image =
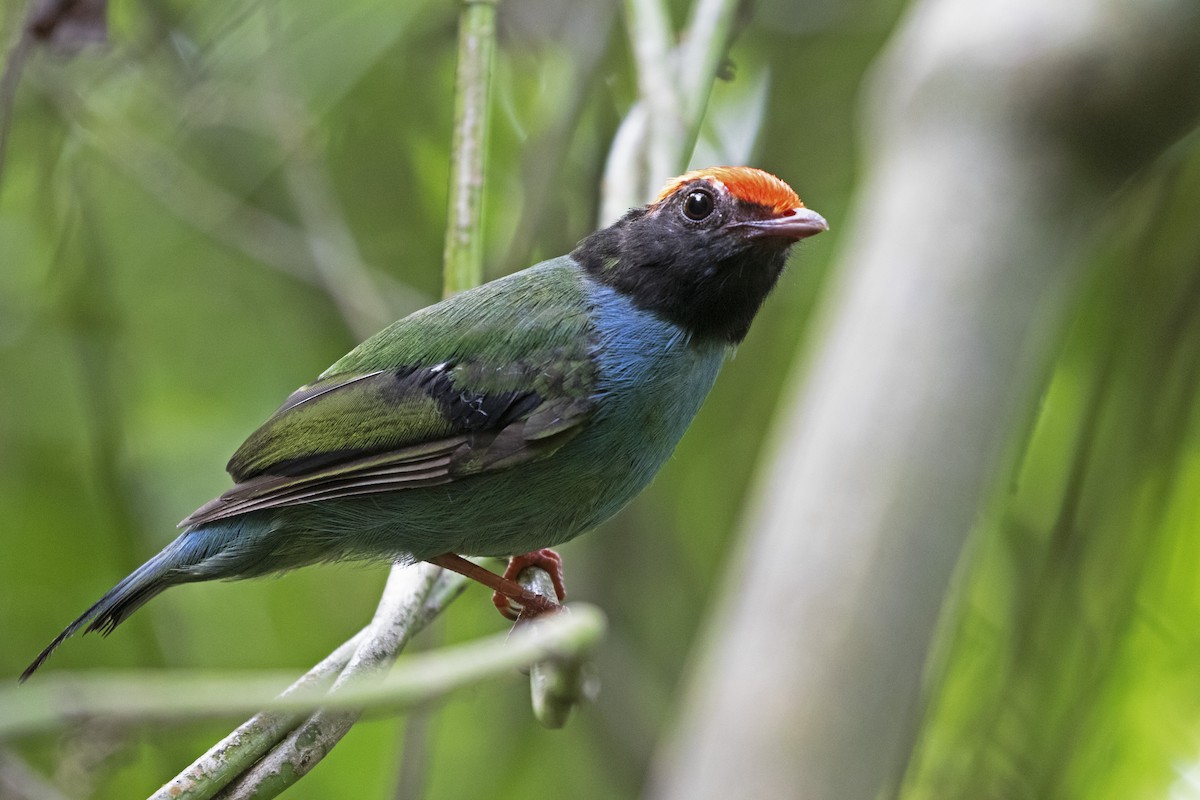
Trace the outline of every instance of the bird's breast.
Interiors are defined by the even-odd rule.
[[[622,504],[648,483],[672,452],[711,389],[727,349],[719,342],[696,344],[677,326],[643,310],[611,288],[592,286],[592,315],[594,326],[594,351],[597,369],[596,416],[587,444],[596,463],[607,473],[602,478],[621,488],[616,499]]]

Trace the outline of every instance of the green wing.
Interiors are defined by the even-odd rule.
[[[595,376],[587,308],[576,271],[561,258],[454,297],[402,319],[350,352],[312,383],[296,391],[236,452],[227,466],[236,486],[186,518],[180,526],[191,526],[267,508],[439,484],[548,456],[574,436],[591,413]]]

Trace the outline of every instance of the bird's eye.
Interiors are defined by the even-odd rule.
[[[683,214],[689,219],[695,221],[703,220],[713,213],[715,205],[713,197],[708,191],[696,190],[688,193],[683,202],[682,207]]]

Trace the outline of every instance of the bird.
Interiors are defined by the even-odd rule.
[[[545,612],[558,606],[512,580],[520,568],[534,563],[551,571],[559,603],[565,597],[560,560],[552,549],[607,520],[643,489],[667,461],[708,394],[728,353],[744,339],[760,307],[779,279],[793,244],[829,228],[780,177],[752,167],[723,166],[691,171],[669,181],[653,201],[583,239],[573,251],[419,309],[364,341],[287,399],[235,452],[226,467],[235,485],[182,520],[180,536],[127,576],[63,630],[31,663],[19,680],[27,680],[62,642],[82,628],[106,635],[152,598],[174,585],[211,580],[252,578],[322,562],[349,560],[428,561],[465,574],[496,590],[495,600],[508,617]],[[464,558],[469,556],[513,557],[502,577]]]

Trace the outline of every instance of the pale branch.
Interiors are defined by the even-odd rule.
[[[641,177],[640,195],[653,190],[646,182],[655,180],[655,176],[669,176],[675,173],[680,145],[686,127],[684,99],[680,91],[673,57],[674,37],[668,8],[664,0],[626,0],[624,4],[626,20],[634,59],[640,100],[647,113],[648,126],[644,129],[638,151],[632,155],[638,158],[638,173]]]
[[[256,714],[223,739],[152,796],[149,800],[206,800],[248,768],[305,718],[306,711],[264,711]],[[281,693],[282,698],[299,692],[328,686],[348,663],[365,633],[364,629],[342,645]]]
[[[1041,391],[1048,360],[1083,285],[1086,247],[1100,220],[1124,221],[1113,209],[1114,191],[1196,125],[1200,95],[1179,89],[1200,82],[1200,10],[1192,0],[1066,0],[1051,4],[1036,0],[925,0],[912,6],[875,67],[867,123],[867,167],[845,235],[815,354],[804,360],[805,376],[772,438],[779,443],[740,551],[730,562],[725,589],[672,737],[663,750],[648,797],[671,800],[740,796],[863,799],[894,796],[914,745],[928,655],[947,591],[968,534],[1004,474]]]
[[[443,577],[441,571],[430,565],[422,563],[410,566],[393,568],[367,633],[334,683],[331,692],[335,694],[351,687],[369,682],[389,668],[399,653],[430,617],[424,614],[435,583]],[[358,720],[363,712],[362,708],[339,709],[325,707],[318,710],[292,730],[252,767],[217,795],[226,800],[274,797],[305,775],[332,749]]]
[[[662,183],[685,169],[691,157],[717,71],[731,43],[739,0],[698,0],[686,27],[674,45],[665,6],[660,0],[627,0],[625,7],[640,95],[619,128],[605,165],[600,224],[610,224],[628,209],[648,202]]]
[[[696,0],[675,59],[675,66],[686,126],[679,144],[679,153],[675,164],[676,172],[684,170],[695,147],[714,81],[736,34],[735,21],[739,4],[739,0]]]
[[[630,209],[646,201],[648,193],[643,186],[646,174],[644,154],[650,122],[650,116],[647,104],[637,100],[630,108],[616,131],[605,161],[598,215],[598,226],[605,227],[615,222]]]
[[[208,800],[266,754],[309,716],[307,709],[296,711],[261,711],[220,742],[152,796],[151,800]],[[344,669],[368,632],[368,627],[345,643],[288,688],[281,696],[289,696],[299,691],[330,684]],[[413,634],[423,628],[465,589],[467,582],[459,576],[443,572],[426,596],[422,608],[410,618]]]

